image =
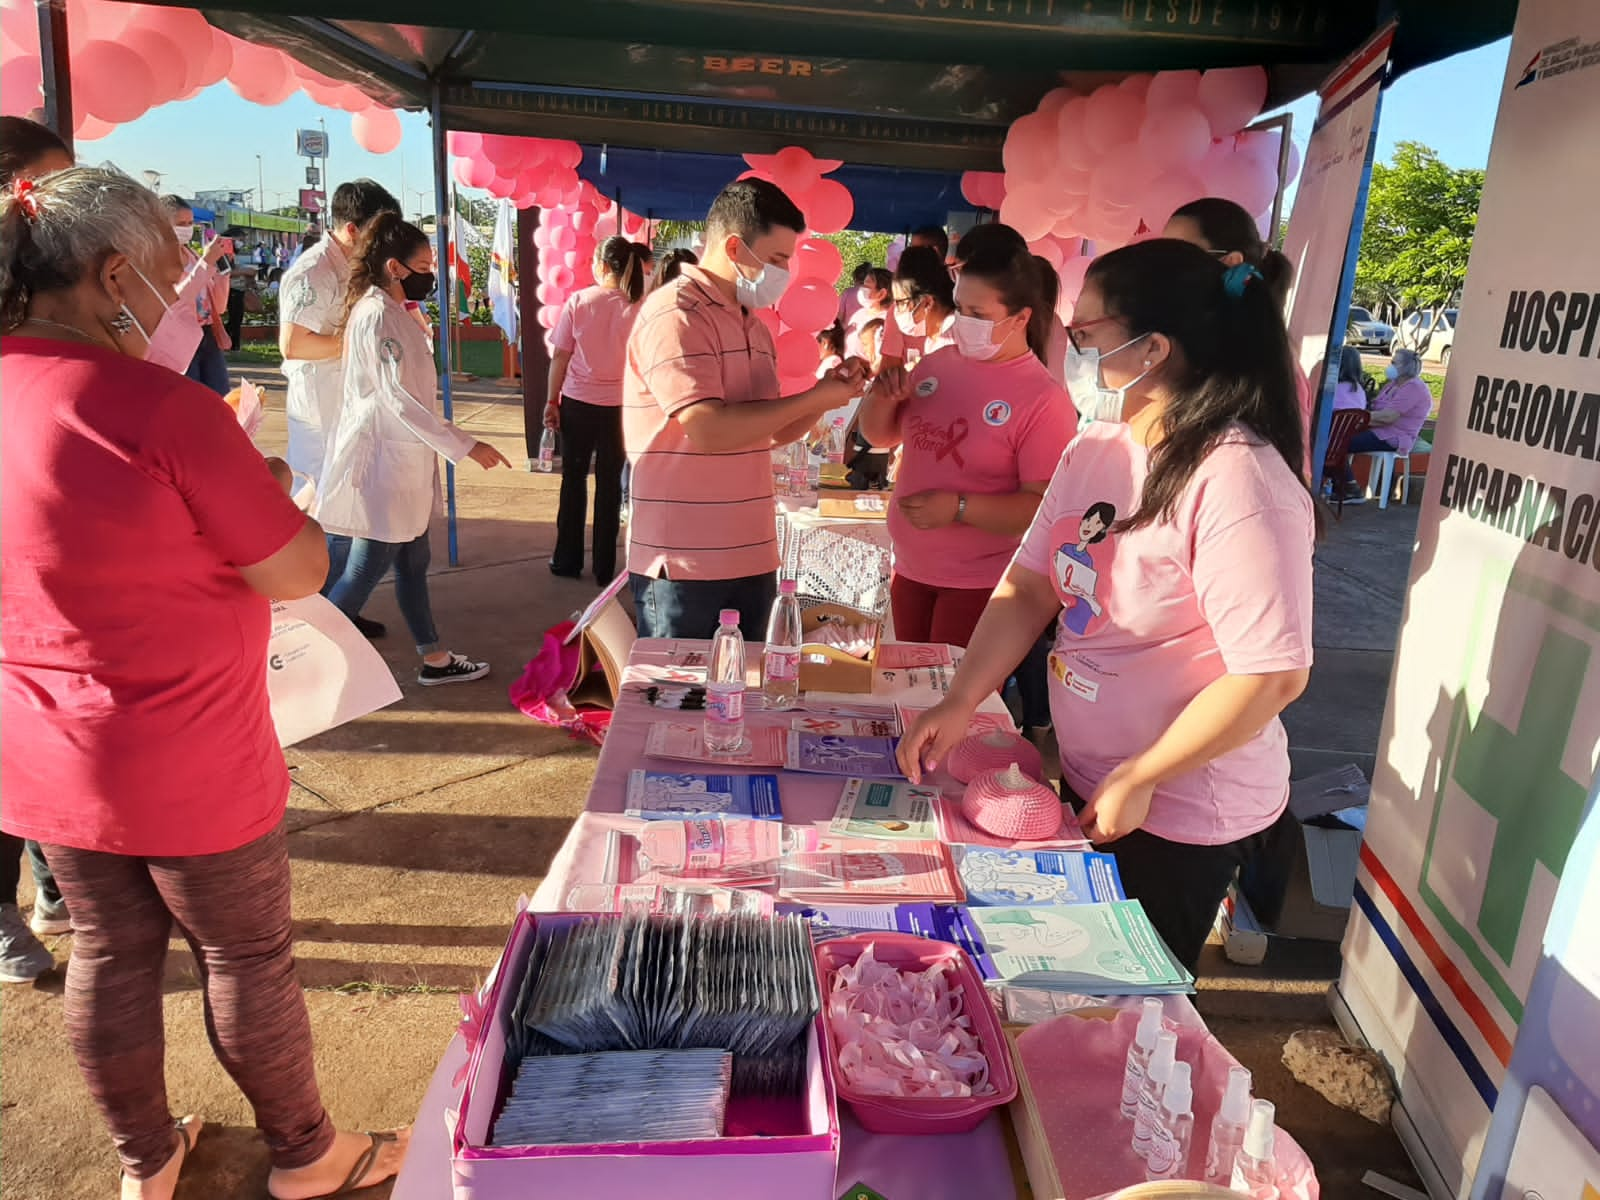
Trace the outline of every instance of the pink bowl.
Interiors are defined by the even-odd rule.
[[[1060,827],[1062,817],[1060,797],[1049,787],[1025,776],[1016,764],[1008,764],[1004,769],[985,772],[971,781],[962,799],[962,813],[973,825],[997,837],[1013,840],[1038,840],[1052,837]]]
[[[950,752],[944,767],[959,783],[968,784],[979,775],[989,771],[1002,770],[1015,762],[1024,774],[1037,781],[1044,775],[1041,753],[1029,740],[1015,733],[998,729],[966,737]]]
[[[1017,1096],[1018,1084],[998,1015],[989,1000],[981,975],[968,955],[955,945],[900,933],[875,932],[858,934],[817,943],[813,949],[825,1006],[833,985],[833,976],[841,966],[852,965],[871,944],[875,960],[903,971],[920,971],[936,964],[948,964],[961,988],[965,1012],[971,1019],[973,1032],[989,1064],[989,1079],[995,1090],[988,1095],[956,1098],[900,1098],[862,1094],[853,1090],[838,1067],[835,1036],[824,1013],[824,1052],[839,1097],[848,1103],[865,1130],[889,1134],[941,1134],[967,1132],[980,1124],[990,1111],[1008,1103]]]

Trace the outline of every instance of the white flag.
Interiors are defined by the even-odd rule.
[[[491,259],[487,292],[495,323],[503,330],[508,342],[515,345],[517,340],[518,318],[515,283],[513,207],[509,199],[502,199],[498,210],[491,251]]]

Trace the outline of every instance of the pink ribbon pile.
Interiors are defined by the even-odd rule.
[[[875,960],[870,944],[854,964],[838,968],[827,1004],[828,1021],[837,1046],[837,1062],[848,1087],[863,1095],[927,1098],[960,1098],[993,1093],[988,1063],[964,1011],[961,985],[952,986],[946,965],[937,963],[920,972],[905,972]]]

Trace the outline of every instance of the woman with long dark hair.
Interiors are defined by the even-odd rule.
[[[883,356],[897,365],[915,366],[916,359],[953,344],[952,328],[956,309],[950,272],[941,255],[929,246],[913,246],[903,252],[893,275],[890,315],[897,337],[884,341]]]
[[[645,269],[635,245],[622,236],[611,236],[598,245],[593,265],[596,283],[569,296],[552,335],[553,350],[548,381],[544,425],[562,432],[562,473],[556,542],[548,568],[553,575],[576,579],[582,575],[584,559],[583,541],[591,464],[596,474],[591,558],[596,581],[603,586],[615,578],[625,456],[622,435],[622,387],[627,341],[645,286]]]
[[[343,405],[329,443],[314,513],[327,532],[352,538],[345,561],[333,563],[325,595],[350,618],[357,615],[383,577],[393,568],[397,601],[422,659],[417,681],[425,686],[469,681],[487,675],[490,666],[443,649],[434,625],[427,581],[431,552],[428,527],[438,499],[437,456],[457,464],[469,458],[484,469],[509,464],[499,451],[446,422],[436,411],[437,377],[430,340],[406,305],[424,301],[435,290],[434,256],[426,234],[391,211],[381,212],[365,226],[354,245],[343,326],[344,350]]]
[[[1123,881],[1180,961],[1193,968],[1232,876],[1286,809],[1289,770],[1286,736],[1277,714],[1304,689],[1312,657],[1311,562],[1316,510],[1304,477],[1304,438],[1279,306],[1259,271],[1245,262],[1229,267],[1193,245],[1163,238],[1112,251],[1091,265],[1069,330],[1068,389],[1097,415],[1062,457],[1021,549],[986,609],[947,701],[920,718],[901,743],[901,766],[916,780],[964,735],[977,702],[1002,682],[1048,620],[1062,616],[1051,664],[1052,701],[1066,793],[1093,841],[1113,847]]]
[[[1024,243],[993,236],[982,243],[962,265],[944,328],[955,345],[928,353],[910,374],[887,370],[862,401],[858,419],[861,437],[875,449],[902,446],[901,464],[888,524],[895,560],[891,597],[896,633],[902,640],[967,645],[977,621],[1034,515],[1051,473],[1077,425],[1070,402],[1030,348],[1040,304],[1037,269]],[[927,323],[937,319],[943,301],[926,289],[934,277],[918,269],[915,275],[897,279]],[[906,251],[900,263],[917,260],[935,253],[925,248]],[[936,272],[949,288],[949,273],[940,261]],[[1007,675],[1023,658],[1026,647],[1007,664]]]
[[[1225,266],[1244,264],[1257,268],[1268,292],[1282,310],[1286,304],[1295,271],[1289,258],[1262,238],[1255,219],[1240,204],[1218,197],[1204,197],[1180,207],[1168,221],[1162,236],[1192,243],[1214,255]]]

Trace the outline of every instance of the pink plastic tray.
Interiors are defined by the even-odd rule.
[[[891,1134],[954,1134],[977,1128],[991,1110],[1010,1102],[1017,1095],[1018,1085],[1001,1025],[975,965],[959,946],[905,934],[884,932],[859,934],[818,943],[814,950],[824,1002],[824,1046],[827,1063],[838,1097],[848,1103],[863,1127],[872,1132]],[[876,960],[903,970],[920,971],[939,963],[954,971],[975,1035],[989,1063],[989,1077],[995,1091],[987,1095],[962,1098],[898,1098],[860,1094],[852,1088],[839,1069],[834,1035],[826,1019],[826,998],[831,992],[835,973],[842,966],[854,964],[870,943]]]

